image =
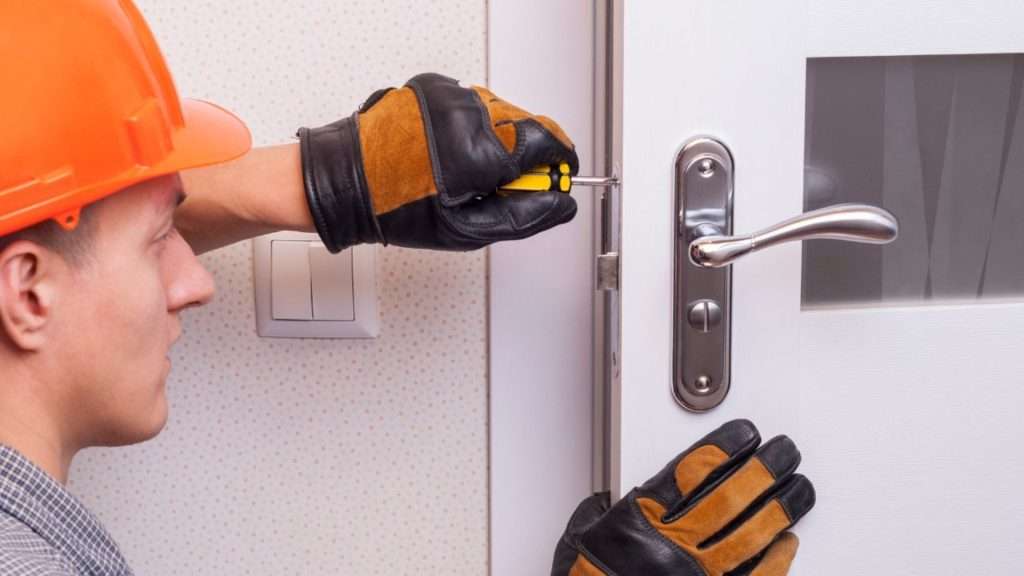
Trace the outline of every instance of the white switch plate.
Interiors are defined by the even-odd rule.
[[[376,287],[376,247],[372,245],[357,246],[331,256],[315,233],[281,232],[256,238],[253,243],[256,320],[258,336],[281,338],[376,338],[379,333],[379,316]],[[273,265],[275,255],[278,259],[278,266]]]

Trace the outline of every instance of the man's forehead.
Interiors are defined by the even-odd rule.
[[[105,203],[118,212],[123,212],[118,218],[137,218],[141,217],[140,210],[146,214],[145,219],[162,222],[173,215],[176,208],[184,198],[184,193],[181,178],[177,173],[173,173],[146,180],[135,184],[112,196]]]

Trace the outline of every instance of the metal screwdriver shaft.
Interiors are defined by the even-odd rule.
[[[611,176],[607,177],[583,176],[575,176],[570,178],[573,186],[607,187],[616,186],[619,182],[619,178]]]

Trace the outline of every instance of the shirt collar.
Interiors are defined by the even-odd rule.
[[[0,509],[30,528],[64,555],[84,575],[131,575],[130,571],[116,544],[97,519],[59,483],[12,448],[0,444]]]

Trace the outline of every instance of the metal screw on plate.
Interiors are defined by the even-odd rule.
[[[713,380],[708,375],[700,375],[695,380],[693,384],[694,391],[696,394],[703,395],[709,394],[714,391],[715,387]]]
[[[704,178],[710,178],[715,172],[716,168],[716,164],[714,160],[710,158],[701,159],[698,165],[698,173]]]

